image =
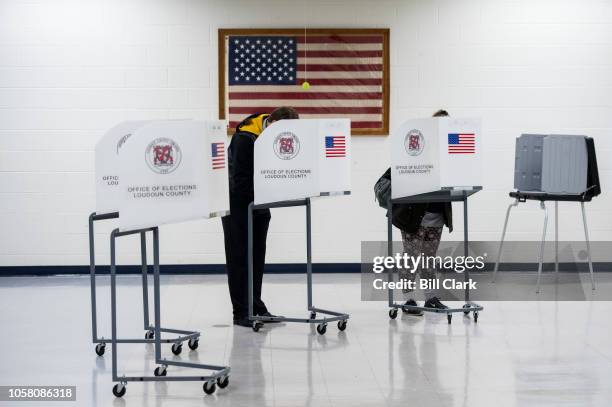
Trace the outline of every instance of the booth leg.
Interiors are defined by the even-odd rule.
[[[492,282],[495,283],[498,271],[502,253],[504,241],[510,214],[511,209],[517,206],[519,202],[517,198],[513,203],[508,206],[505,219],[501,237],[499,246],[497,259],[495,264]]]
[[[389,201],[388,205],[387,230],[387,254],[389,257],[393,256],[393,229],[392,220],[393,204]],[[392,289],[388,289],[388,303],[389,307],[393,307],[394,303],[394,294]],[[388,283],[394,281],[393,270],[389,267],[387,271]],[[393,313],[393,309],[389,312]],[[395,311],[395,317],[397,314]]]
[[[148,293],[147,253],[146,248],[146,232],[140,232],[141,248],[141,258],[142,278],[143,300],[143,311],[144,329],[148,331],[145,338],[150,338],[153,333],[150,329]]]
[[[555,201],[555,272],[558,277],[559,266],[558,255],[558,201]]]
[[[116,240],[116,234],[118,233],[118,229],[116,229],[111,232],[110,239],[110,277],[111,299],[111,338],[112,360],[112,381],[118,381],[117,368],[118,359],[117,356],[117,335],[116,306],[116,254],[115,250]]]
[[[91,314],[92,342],[96,342],[98,338],[97,335],[97,330],[96,289],[95,262],[94,220],[95,212],[90,214],[88,222],[89,246],[90,272],[91,307]],[[101,346],[97,349],[103,348]]]
[[[536,294],[540,292],[540,286],[543,261],[544,250],[546,237],[547,226],[548,216],[548,212],[545,204],[542,200],[539,205],[545,212],[544,224],[543,228],[541,244],[540,249],[538,269]]]
[[[255,332],[257,332],[263,324],[259,321],[255,320],[253,299],[254,295],[253,290],[254,290],[253,275],[254,271],[253,256],[254,255],[253,250],[253,217],[254,203],[250,202],[248,209],[248,255],[247,253],[248,261],[248,316],[252,323],[252,327]]]
[[[469,250],[468,223],[468,204],[467,195],[465,191],[463,193],[464,197],[463,200],[464,234],[464,258],[467,258],[469,254]],[[469,281],[469,269],[466,268],[464,275],[464,281],[466,282],[465,291],[465,303],[468,304],[470,300],[469,297],[470,292],[469,291],[469,284],[467,284]]]
[[[311,229],[311,202],[310,198],[306,198],[306,232],[307,266],[307,296],[308,310],[312,311],[313,306],[312,293],[312,264]]]
[[[156,227],[152,229],[153,237],[153,278],[154,285],[153,289],[154,297],[154,333],[155,355],[156,363],[162,363],[161,350],[161,323],[160,288],[159,243],[159,229]]]
[[[591,282],[592,290],[595,290],[594,276],[592,262],[590,246],[590,242],[589,238],[587,220],[585,211],[584,202],[581,202],[581,207],[585,236],[586,243],[589,268]]]

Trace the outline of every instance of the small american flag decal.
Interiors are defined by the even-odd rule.
[[[325,153],[327,158],[338,157],[346,157],[346,144],[344,136],[325,136]]]
[[[448,135],[448,154],[475,154],[475,133],[452,133]]]
[[[223,142],[218,142],[214,143],[211,143],[211,147],[212,167],[213,170],[217,169],[221,169],[225,168],[225,150]]]

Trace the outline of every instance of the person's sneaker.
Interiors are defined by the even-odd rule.
[[[424,307],[428,308],[441,309],[448,309],[448,306],[447,306],[440,302],[440,301],[437,297],[433,297],[425,301]]]
[[[233,325],[244,327],[252,328],[253,324],[254,323],[248,319],[250,318],[246,317],[241,317],[243,318],[234,318],[233,321]]]
[[[279,317],[279,316],[271,314],[270,312],[266,311],[266,312],[256,314],[259,316],[269,317],[274,318]],[[268,323],[278,323],[281,322],[277,320],[269,321],[268,321],[265,320],[261,322]]]
[[[423,316],[423,311],[416,309],[402,308],[403,313],[410,315],[417,316]],[[408,306],[417,306],[417,304],[415,300],[414,299],[410,299],[403,305]]]

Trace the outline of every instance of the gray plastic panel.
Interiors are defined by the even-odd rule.
[[[543,146],[542,165],[542,191],[549,193],[581,193],[585,191],[587,186],[587,170],[588,166],[585,136],[555,135],[551,135],[544,138]]]
[[[546,136],[538,134],[523,134],[516,139],[515,152],[514,189],[521,191],[541,191],[542,185],[542,159],[543,141]]]

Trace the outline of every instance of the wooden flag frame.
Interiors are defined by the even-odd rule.
[[[229,29],[223,28],[218,30],[218,85],[219,119],[226,119],[226,111],[225,98],[227,82],[226,73],[226,62],[227,58],[226,45],[226,38],[230,36],[245,35],[326,35],[366,35],[371,34],[383,36],[383,48],[382,91],[383,95],[382,100],[382,127],[373,129],[356,129],[351,132],[352,135],[389,135],[390,84],[390,60],[389,49],[390,29],[373,29],[369,28],[359,29]],[[228,134],[232,134],[235,129],[228,129]]]

